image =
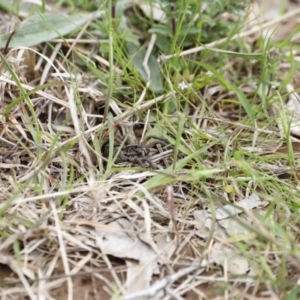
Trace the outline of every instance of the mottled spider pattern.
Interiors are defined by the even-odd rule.
[[[142,143],[138,144],[129,144],[122,147],[122,143],[116,139],[114,146],[114,152],[113,154],[114,158],[117,154],[117,157],[114,162],[117,164],[124,163],[129,163],[134,166],[136,165],[145,168],[158,169],[151,159],[152,156],[159,153],[159,149],[158,145],[163,147],[169,145],[169,142],[165,139],[160,137],[154,136],[148,136]],[[108,158],[109,154],[109,142],[106,142],[103,147],[103,153],[104,157]]]

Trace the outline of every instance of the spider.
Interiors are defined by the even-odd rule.
[[[150,157],[159,152],[157,145],[166,146],[170,144],[166,139],[156,136],[151,135],[146,138],[142,143],[138,144],[131,144],[123,146],[120,150],[121,143],[117,140],[114,146],[114,156],[118,155],[114,163],[126,163],[136,164],[144,168],[148,166],[153,169],[157,169]],[[103,147],[103,155],[107,158],[109,154],[109,142],[106,142]],[[149,142],[152,138],[155,141]]]

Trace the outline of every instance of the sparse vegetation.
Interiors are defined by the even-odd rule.
[[[41,1],[40,5],[14,0],[0,1],[1,10],[0,115],[1,161],[0,186],[0,296],[5,299],[298,299],[300,278],[299,223],[299,119],[299,28],[297,21],[300,10],[291,0],[273,8],[277,16],[270,18],[265,3],[227,0],[213,1],[192,0],[102,1]]]

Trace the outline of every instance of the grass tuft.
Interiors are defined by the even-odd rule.
[[[291,0],[279,5],[273,3],[277,16],[268,19],[268,8],[257,12],[260,1],[217,1],[210,3],[198,0],[126,1],[110,1],[103,3],[61,0],[53,4],[42,0],[40,5],[18,1],[0,1],[0,6],[5,12],[0,19],[0,168],[0,294],[3,299],[144,299],[290,299],[299,298],[299,151],[299,57],[297,16],[300,10]],[[14,14],[22,20],[16,26]]]

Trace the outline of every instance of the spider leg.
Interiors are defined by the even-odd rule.
[[[165,167],[169,167],[170,166],[168,161],[166,157],[165,158],[164,156],[163,161],[165,165]],[[160,154],[161,152],[162,154],[163,150],[160,144],[157,144],[157,148]]]
[[[146,157],[145,159],[153,170],[156,170],[157,168],[154,164],[149,157]]]
[[[115,148],[114,151],[114,157],[117,154],[118,150],[119,152],[117,157],[115,161],[115,163],[126,162],[127,160],[127,158],[123,151],[124,150],[120,150],[120,152],[119,149],[120,148]]]
[[[129,158],[126,160],[133,164],[137,164],[141,167],[144,168],[146,167],[143,163],[141,158],[134,157],[130,158]]]
[[[136,162],[143,168],[145,168],[146,167],[142,161],[142,159],[140,158],[135,158]]]
[[[141,145],[147,148],[151,148],[155,146],[157,144],[161,144],[162,146],[166,146],[170,144],[167,139],[158,136],[152,135],[148,136],[147,136],[144,141],[143,141]],[[152,140],[150,139],[154,139],[154,141],[148,144],[149,140]]]

